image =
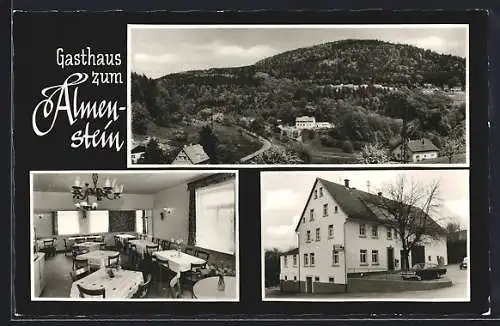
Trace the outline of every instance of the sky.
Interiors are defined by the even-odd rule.
[[[163,25],[163,27],[143,28],[136,26],[131,27],[129,37],[130,47],[129,56],[131,71],[146,75],[151,78],[157,78],[172,73],[191,70],[205,69],[217,67],[232,67],[250,65],[261,59],[286,51],[308,46],[345,39],[376,39],[396,43],[404,43],[435,51],[444,54],[449,54],[466,57],[467,51],[467,28],[462,26],[450,26],[434,25],[406,28],[384,25],[380,25],[376,28],[363,26],[359,28],[348,27],[334,28],[298,28],[294,25],[289,28],[226,28],[212,28],[187,25],[183,28]]]
[[[466,229],[469,224],[469,170],[430,170],[368,171],[323,171],[261,172],[261,198],[262,240],[264,249],[277,248],[281,250],[287,250],[297,245],[296,235],[294,231],[315,180],[318,177],[340,184],[344,184],[344,179],[350,179],[350,186],[367,192],[367,181],[371,182],[369,193],[376,193],[383,190],[387,184],[395,181],[398,175],[405,174],[408,180],[413,180],[419,182],[424,186],[439,180],[439,189],[440,207],[430,216],[443,226],[449,221],[458,222]]]

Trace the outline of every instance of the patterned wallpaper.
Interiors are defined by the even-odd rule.
[[[109,232],[135,232],[135,220],[136,214],[135,210],[133,211],[109,211]]]

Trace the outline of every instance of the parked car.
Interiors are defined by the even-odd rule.
[[[439,266],[435,264],[423,263],[416,263],[410,270],[401,272],[402,279],[407,280],[411,279],[416,280],[425,280],[438,279],[447,272],[447,269]]]
[[[468,257],[464,257],[462,262],[460,263],[459,267],[462,271],[462,269],[467,269],[468,267]]]

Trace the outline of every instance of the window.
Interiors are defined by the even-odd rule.
[[[315,257],[314,253],[310,253],[310,265],[313,266],[315,265]]]
[[[89,233],[100,233],[109,232],[109,212],[107,211],[88,211],[87,214],[88,223],[89,229]]]
[[[373,238],[377,238],[378,236],[378,226],[376,225],[372,225],[372,236]]]
[[[428,256],[428,261],[431,261],[431,256]]]
[[[310,209],[310,221],[314,221],[314,209]]]
[[[147,218],[146,214],[144,210],[136,210],[136,232],[144,234],[148,234],[148,227]]]
[[[366,225],[364,224],[360,224],[359,227],[359,236],[362,237],[366,237]]]
[[[324,204],[323,207],[323,216],[328,216],[328,204]]]
[[[80,211],[57,211],[56,217],[57,225],[57,235],[67,235],[76,234],[80,233]]]
[[[307,235],[306,241],[309,242],[311,241],[311,231],[309,230],[308,229],[306,233]]]
[[[366,264],[367,262],[367,250],[363,249],[361,249],[360,252],[360,263],[362,264]]]
[[[303,216],[302,218],[302,222],[304,225],[305,221],[305,216]]]
[[[234,179],[227,181],[195,189],[195,196],[196,218],[196,232],[195,236],[196,246],[228,254],[234,254],[235,250],[235,184]]]
[[[318,198],[318,194],[317,190],[314,190],[314,199],[317,199]]]
[[[304,254],[304,266],[308,266],[308,254]]]
[[[287,259],[288,261],[287,256],[282,257],[284,258],[284,267],[287,267]]]
[[[316,237],[316,241],[320,241],[320,228],[316,228],[316,235],[315,233]]]
[[[321,279],[317,276],[315,276],[315,282],[319,282],[320,280]]]
[[[392,229],[388,227],[387,230],[387,239],[390,240],[392,239]]]
[[[329,283],[334,283],[334,277],[329,277]]]
[[[321,186],[319,189],[319,196],[322,197],[323,197],[323,189]]]
[[[334,236],[334,230],[333,225],[329,225],[328,228],[328,236],[329,238],[333,238]]]
[[[335,250],[333,250],[332,253],[332,261],[333,265],[339,265],[339,251]]]
[[[338,208],[336,205],[334,208],[334,213],[337,214],[338,212]]]
[[[296,275],[295,277],[294,275],[294,281],[298,280],[297,279]]]
[[[372,250],[372,262],[373,264],[377,264],[379,263],[378,250]]]
[[[297,264],[297,255],[294,255],[293,258],[293,265],[296,266]]]
[[[284,279],[285,280],[287,280],[287,276],[285,274]]]

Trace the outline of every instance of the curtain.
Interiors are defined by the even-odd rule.
[[[189,192],[189,218],[188,245],[195,245],[196,239],[196,189],[209,186],[215,184],[223,182],[235,178],[235,174],[231,173],[219,173],[213,175],[196,180],[188,183],[187,188]]]

